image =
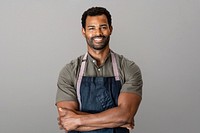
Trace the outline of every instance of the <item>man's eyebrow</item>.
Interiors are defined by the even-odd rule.
[[[93,25],[89,25],[86,27],[96,27]]]
[[[106,24],[101,24],[98,26],[109,26]],[[95,27],[95,25],[89,25],[86,27]]]
[[[107,26],[107,24],[102,24],[99,26]]]

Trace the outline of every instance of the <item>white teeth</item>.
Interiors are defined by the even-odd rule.
[[[98,37],[93,39],[96,41],[99,41],[103,39]]]

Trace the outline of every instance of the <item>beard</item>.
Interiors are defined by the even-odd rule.
[[[102,50],[108,45],[110,40],[110,36],[93,36],[95,37],[87,38],[86,37],[86,41],[89,46],[90,47],[94,49],[95,50]],[[102,41],[100,42],[95,42],[95,38],[102,38]]]

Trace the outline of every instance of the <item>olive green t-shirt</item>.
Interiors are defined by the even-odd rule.
[[[84,54],[76,59],[71,61],[69,64],[65,65],[63,69],[60,72],[58,79],[57,86],[58,86],[56,98],[56,103],[62,101],[78,101],[77,99],[76,88],[77,80],[79,73],[79,72],[81,65],[81,64]],[[121,55],[114,53],[116,60],[119,74],[122,85],[121,92],[135,93],[136,94],[140,96],[142,96],[142,85],[143,85],[141,72],[139,68],[134,62],[127,59]],[[109,54],[104,63],[100,66],[97,65],[97,61],[94,59],[88,54],[86,65],[84,73],[84,76],[97,77],[110,77],[114,76],[114,74],[112,64],[111,54]]]

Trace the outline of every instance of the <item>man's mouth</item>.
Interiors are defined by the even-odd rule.
[[[94,37],[93,41],[94,40],[96,42],[102,42],[103,41],[103,37]]]

